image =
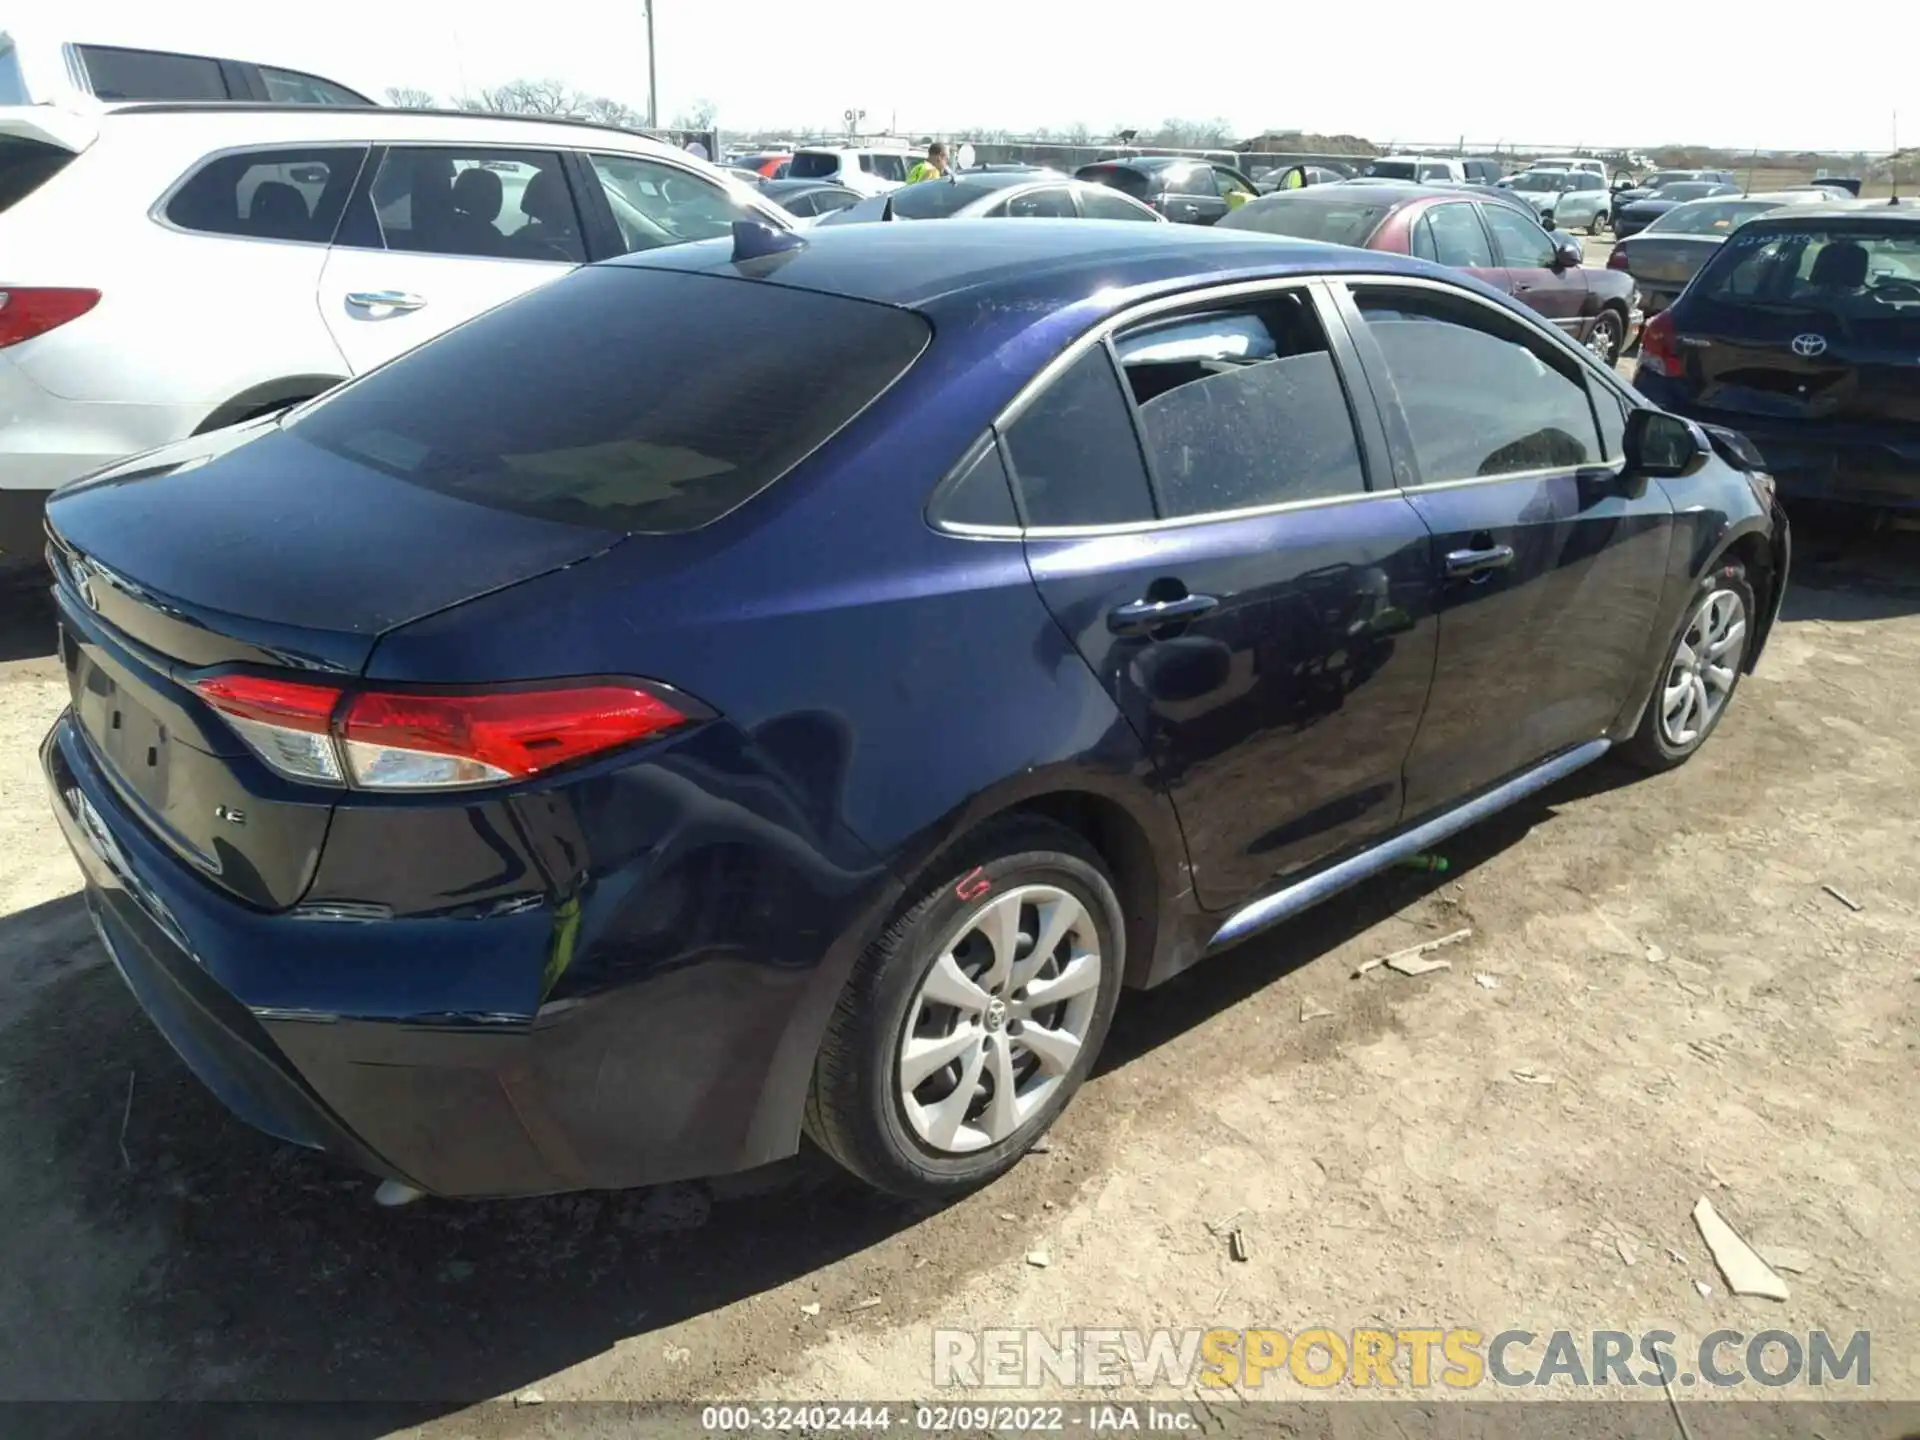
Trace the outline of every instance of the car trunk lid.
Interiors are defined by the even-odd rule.
[[[194,679],[235,667],[343,678],[357,675],[385,631],[483,594],[591,557],[620,538],[602,529],[526,517],[412,486],[282,433],[270,420],[165,447],[59,493],[48,505],[48,528],[61,617],[62,653],[75,720],[126,809],[208,880],[262,910],[295,904],[311,880],[333,807],[334,791],[289,783],[264,767],[235,732],[192,688]]]

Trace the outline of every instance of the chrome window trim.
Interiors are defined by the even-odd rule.
[[[990,426],[998,437],[1020,418],[1054,380],[1093,347],[1105,345],[1116,331],[1164,313],[1219,300],[1235,300],[1313,286],[1317,282],[1417,288],[1468,299],[1495,316],[1527,324],[1548,335],[1589,374],[1606,375],[1579,346],[1565,339],[1559,330],[1514,313],[1463,287],[1419,276],[1347,272],[1240,281],[1152,298],[1106,319],[1078,337],[1053,358],[1005,405]],[[1002,527],[934,521],[933,529],[957,538],[1003,540],[1098,538],[1253,519],[1296,511],[1413,495],[1429,491],[1508,482],[1566,474],[1569,466],[1549,466],[1498,475],[1371,489],[1357,493],[1280,502],[1267,506],[1102,525]],[[1625,462],[1617,460],[1576,468],[1584,474],[1621,473]],[[1642,408],[1616,377],[1605,377],[1628,408]]]
[[[1512,323],[1531,325],[1535,333],[1551,335],[1561,351],[1580,367],[1583,375],[1605,377],[1629,408],[1641,408],[1615,376],[1609,376],[1580,345],[1568,338],[1558,325],[1544,317],[1516,316],[1513,312],[1464,287],[1453,286],[1424,277],[1367,275],[1338,276],[1338,281],[1348,287],[1350,301],[1354,301],[1354,287],[1371,285],[1387,288],[1416,288],[1465,299],[1488,313]],[[1442,489],[1453,489],[1576,472],[1594,475],[1624,473],[1624,459],[1601,461],[1590,465],[1538,467],[1491,476],[1474,476],[1438,481],[1423,481],[1419,485],[1401,487],[1400,493],[1413,494]],[[1605,448],[1597,414],[1591,416],[1602,453]],[[1581,388],[1591,412],[1595,403],[1584,384]]]
[[[209,165],[234,156],[271,153],[295,150],[355,149],[361,151],[360,168],[356,171],[348,197],[350,203],[370,154],[382,142],[364,141],[299,141],[240,145],[204,152],[174,180],[148,210],[146,218],[161,228],[188,237],[305,248],[332,248],[332,235],[325,241],[265,237],[189,228],[172,221],[166,211],[179,192]]]

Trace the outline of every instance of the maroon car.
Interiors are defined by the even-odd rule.
[[[1269,194],[1248,202],[1218,222],[1220,226],[1413,255],[1467,271],[1539,312],[1610,365],[1622,352],[1641,324],[1637,290],[1630,274],[1585,265],[1579,240],[1545,230],[1529,205],[1494,191],[1404,184],[1349,182]]]

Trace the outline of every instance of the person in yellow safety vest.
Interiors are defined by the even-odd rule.
[[[942,141],[934,141],[929,145],[926,159],[916,164],[908,173],[905,183],[910,184],[946,177],[948,171],[947,149]]]
[[[1256,196],[1251,192],[1237,184],[1225,195],[1229,212],[1238,208]]]

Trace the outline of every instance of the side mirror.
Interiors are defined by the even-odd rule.
[[[1711,443],[1704,431],[1695,423],[1659,410],[1636,409],[1628,414],[1622,443],[1627,474],[1657,477],[1681,476],[1695,469],[1711,451]]]
[[[1584,252],[1579,240],[1570,236],[1562,236],[1557,240],[1555,252],[1555,268],[1579,268],[1584,262]]]

